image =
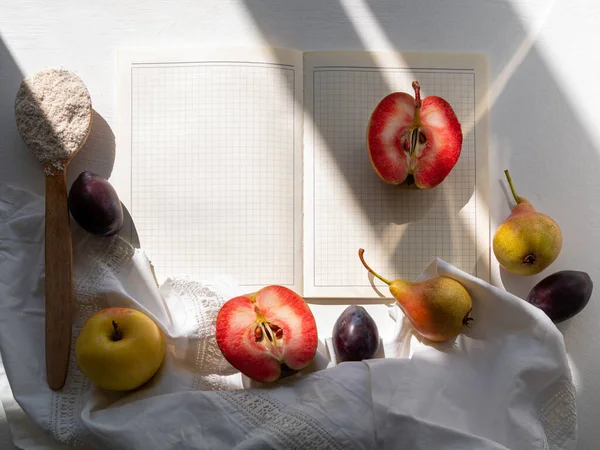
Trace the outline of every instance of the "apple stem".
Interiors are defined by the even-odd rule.
[[[418,81],[416,80],[412,82],[412,86],[415,92],[415,96],[416,106],[418,108],[420,108],[421,104],[420,87],[420,85]]]
[[[470,322],[475,320],[470,316],[472,309],[470,309],[463,319],[463,325],[468,326],[466,327],[470,328]]]
[[[112,341],[118,341],[122,339],[123,337],[122,331],[121,330],[118,326],[115,321],[112,321],[113,329],[114,327],[114,332],[111,338],[112,338]]]
[[[364,249],[360,248],[358,252],[359,256],[360,259],[365,268],[372,274],[383,282],[389,285],[391,285],[391,281],[381,276],[371,269],[365,261],[363,256],[364,252]]]
[[[521,200],[519,196],[517,194],[515,189],[510,175],[508,170],[505,170],[504,172],[508,181],[512,194],[517,204],[521,202]]]

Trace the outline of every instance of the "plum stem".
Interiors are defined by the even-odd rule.
[[[517,204],[521,202],[521,198],[517,195],[515,188],[508,170],[505,170],[504,172],[508,182],[513,196]]]
[[[391,281],[381,276],[370,268],[364,259],[363,255],[364,253],[364,249],[360,248],[358,252],[359,256],[360,259],[365,268],[373,275],[379,279],[383,282],[389,285],[391,285]]]

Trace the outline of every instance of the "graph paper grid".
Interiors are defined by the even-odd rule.
[[[158,281],[162,283],[166,277],[184,275],[199,280],[208,280],[223,276],[233,277],[239,285],[294,284],[294,278],[294,119],[294,85],[295,69],[274,64],[210,63],[163,64],[140,64],[131,68],[131,213],[141,245],[153,263]]]
[[[313,80],[314,140],[313,144],[314,214],[314,287],[370,286],[357,254],[358,248],[365,248],[365,259],[374,269],[387,278],[415,279],[436,256],[471,274],[476,274],[477,255],[475,130],[474,126],[475,88],[474,72],[466,70],[389,70],[385,79],[377,69],[337,68],[314,69]],[[415,78],[420,81],[422,98],[429,95],[439,95],[451,104],[464,130],[462,152],[457,165],[441,185],[434,189],[421,191],[405,190],[386,184],[378,178],[371,165],[366,147],[366,127],[372,112],[380,100],[393,91],[413,92],[411,84]]]

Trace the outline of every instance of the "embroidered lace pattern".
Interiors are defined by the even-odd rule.
[[[564,447],[567,442],[576,440],[577,424],[577,419],[575,397],[575,388],[573,384],[570,380],[566,379],[561,382],[560,387],[553,395],[546,399],[537,412],[537,418],[543,429],[546,437],[545,450],[556,450]]]
[[[96,239],[91,238],[85,241],[86,248],[79,252],[77,248],[73,248],[73,291],[76,307],[73,327],[68,374],[65,385],[61,391],[53,392],[51,402],[50,429],[55,439],[75,447],[84,447],[86,440],[84,428],[79,419],[85,397],[85,393],[89,388],[89,382],[78,369],[74,352],[75,340],[85,321],[92,315],[104,307],[99,289],[109,273],[118,273],[123,263],[133,256],[133,248],[117,237],[112,238]],[[86,256],[91,253],[98,256],[92,260]],[[90,245],[96,248],[90,249]]]
[[[273,398],[254,390],[231,390],[218,392],[219,396],[244,417],[253,430],[249,435],[249,439],[258,436],[267,436],[279,443],[277,448],[293,450],[304,450],[309,448],[313,450],[342,450],[348,448],[343,444],[335,439],[319,422],[303,412],[290,408]]]
[[[226,300],[220,294],[210,287],[201,283],[184,279],[168,279],[160,290],[168,291],[170,295],[174,295],[182,302],[188,302],[193,305],[196,324],[196,332],[188,336],[189,345],[193,346],[195,354],[195,364],[193,378],[191,386],[191,390],[220,390],[229,388],[225,377],[237,372],[224,358],[217,344],[215,335],[216,331],[216,318],[221,307]]]

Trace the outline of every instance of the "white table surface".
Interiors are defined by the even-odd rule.
[[[22,77],[44,66],[62,66],[78,73],[89,87],[98,119],[88,144],[69,169],[69,182],[85,168],[106,174],[116,147],[111,129],[116,130],[115,50],[123,46],[267,45],[305,50],[361,49],[415,51],[462,51],[487,53],[490,61],[490,210],[493,230],[510,212],[503,184],[503,169],[509,168],[521,194],[531,200],[538,209],[554,217],[563,229],[564,247],[554,266],[536,277],[522,278],[504,274],[492,257],[492,282],[522,297],[543,277],[561,269],[586,270],[598,286],[584,312],[559,327],[563,331],[576,382],[579,419],[579,449],[598,449],[600,399],[600,265],[597,261],[600,250],[600,180],[600,108],[599,57],[600,27],[600,1],[563,2],[540,0],[505,1],[461,0],[450,2],[428,0],[375,2],[341,0],[261,1],[193,1],[171,2],[157,0],[86,2],[74,0],[0,1],[0,180],[43,194],[44,180],[38,163],[25,148],[17,132],[13,112],[14,97]]]

